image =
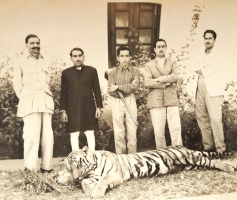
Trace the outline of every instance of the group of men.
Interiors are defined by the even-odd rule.
[[[23,118],[24,124],[23,132],[24,146],[24,154],[25,170],[30,171],[32,170],[37,171],[38,154],[39,146],[41,144],[42,163],[40,169],[42,173],[47,173],[52,171],[51,163],[53,155],[53,143],[52,116],[54,108],[53,96],[49,89],[50,73],[51,70],[46,58],[40,52],[40,40],[35,34],[31,34],[26,37],[25,41],[28,51],[21,56],[18,63],[14,68],[13,84],[15,92],[19,99],[17,116]],[[70,53],[73,66],[62,71],[61,82],[61,95],[60,106],[61,120],[66,123],[66,132],[70,134],[70,139],[72,150],[79,150],[79,136],[80,132],[84,132],[87,138],[88,147],[91,151],[95,151],[95,143],[94,130],[98,130],[98,119],[101,115],[103,106],[98,75],[96,69],[90,66],[84,65],[84,51],[80,48],[73,48]],[[148,62],[145,66],[145,86],[150,89],[147,98],[147,107],[150,111],[151,118],[154,129],[156,148],[158,149],[166,147],[165,132],[165,125],[167,119],[172,145],[182,145],[181,128],[179,109],[179,102],[176,90],[176,85],[179,77],[177,65],[174,59],[166,57],[166,52],[167,46],[166,41],[162,39],[158,39],[154,45],[154,50],[156,58]],[[108,91],[112,100],[112,113],[116,154],[136,153],[137,149],[137,137],[136,139],[137,125],[135,122],[137,118],[137,108],[135,95],[140,83],[140,74],[138,68],[130,66],[131,53],[128,47],[120,46],[117,50],[117,58],[119,62],[119,66],[115,69],[111,70],[108,75]],[[194,94],[196,98],[196,114],[198,123],[202,134],[203,150],[222,152],[226,149],[224,141],[224,137],[222,124],[221,101],[222,90],[215,87],[213,84],[219,72],[215,65],[218,59],[215,55],[213,48],[216,40],[216,33],[212,30],[206,30],[203,36],[206,49],[199,61],[194,71],[197,77],[197,84]]]

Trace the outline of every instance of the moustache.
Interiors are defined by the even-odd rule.
[[[163,53],[163,51],[159,51],[159,53]]]
[[[40,50],[41,49],[37,47],[33,47],[35,48],[31,48],[35,50],[36,49]]]
[[[208,41],[206,44],[210,44]]]

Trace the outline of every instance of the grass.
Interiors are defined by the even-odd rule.
[[[237,191],[237,172],[232,173],[228,173],[217,170],[201,169],[203,170],[184,171],[177,173],[169,174],[153,178],[133,179],[127,182],[125,182],[121,185],[108,191],[103,199],[114,199],[118,200],[125,199],[134,199],[138,200],[147,199],[155,199],[159,200],[186,197],[214,194],[228,193]],[[0,171],[0,200],[5,199],[30,199],[34,200],[39,199],[65,199],[69,200],[74,199],[91,199],[86,197],[82,189],[71,186],[68,191],[62,194],[55,191],[47,193],[35,194],[30,194],[29,192],[21,190],[22,183],[25,176],[24,172],[20,171],[8,172]],[[229,162],[237,163],[237,159],[236,156],[225,160]],[[54,171],[59,171],[61,166],[54,166]]]

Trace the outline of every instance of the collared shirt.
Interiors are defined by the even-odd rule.
[[[163,68],[166,57],[161,58],[157,57],[156,56],[156,60],[157,60],[160,67],[163,73]]]
[[[83,63],[81,66],[73,66],[78,70],[82,70],[82,69],[84,65]]]
[[[18,111],[17,116],[22,117],[33,112],[44,112],[53,113],[53,103],[52,94],[49,89],[50,75],[50,69],[49,64],[42,55],[39,55],[39,58],[37,59],[28,52],[24,52],[24,54],[19,58],[19,62],[14,66],[13,78],[13,82],[14,90],[19,99],[20,99],[18,107]]]
[[[118,90],[122,92],[124,96],[124,97],[128,96],[132,93],[133,93],[138,89],[140,81],[140,76],[138,68],[137,68],[130,66],[128,68],[124,68],[121,66],[119,66],[119,67],[109,72],[108,80],[108,84],[111,85],[118,85]],[[116,91],[109,93],[110,95],[114,97],[119,98],[119,96]]]

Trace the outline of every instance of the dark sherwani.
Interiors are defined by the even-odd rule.
[[[66,132],[69,133],[79,131],[94,130],[98,130],[98,121],[95,115],[96,107],[102,108],[102,100],[100,86],[97,71],[96,69],[90,66],[83,65],[81,70],[77,70],[75,66],[71,67],[67,69],[63,70],[61,80],[61,94],[60,109],[65,110],[68,116],[68,121],[66,124]]]

